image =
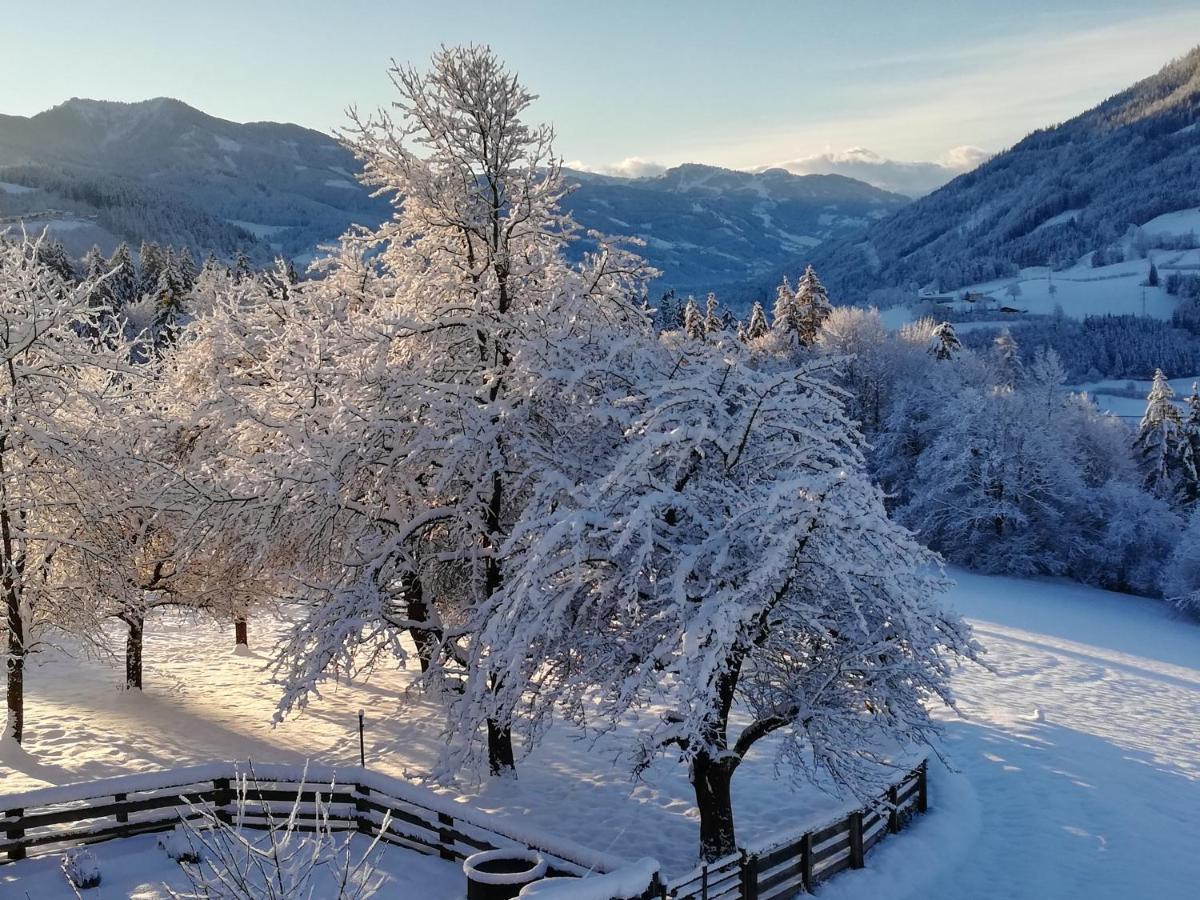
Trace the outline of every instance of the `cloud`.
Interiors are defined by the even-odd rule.
[[[986,150],[972,146],[960,146],[947,151],[938,161],[899,161],[886,158],[866,148],[856,147],[838,152],[827,151],[823,153],[782,162],[772,167],[785,169],[797,175],[816,174],[836,174],[858,179],[880,188],[913,197],[924,195],[936,189],[958,175],[971,170],[991,156]]]
[[[668,167],[655,161],[647,160],[634,156],[615,163],[600,165],[592,165],[579,160],[570,161],[563,164],[569,169],[613,176],[632,178],[654,177],[663,174]]]

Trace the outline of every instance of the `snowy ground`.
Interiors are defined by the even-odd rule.
[[[1091,396],[1099,409],[1119,417],[1132,420],[1141,418],[1145,412],[1147,403],[1146,399],[1153,382],[1146,380],[1110,379],[1073,386],[1071,390],[1086,393]],[[1175,393],[1176,404],[1186,415],[1186,399],[1191,393],[1193,383],[1200,382],[1200,374],[1170,379],[1170,383]]]
[[[966,720],[947,715],[946,752],[961,775],[934,767],[931,784],[933,811],[902,837],[882,843],[863,871],[842,876],[821,889],[822,897],[863,898],[883,895],[917,898],[1184,898],[1200,879],[1200,626],[1171,617],[1162,604],[1082,587],[957,574],[953,602],[974,622],[996,674],[968,667],[955,678]],[[117,669],[101,661],[72,659],[57,650],[43,654],[31,676],[27,750],[0,749],[0,792],[192,762],[253,756],[257,761],[313,759],[347,765],[357,760],[356,713],[367,708],[369,764],[418,781],[433,763],[442,739],[436,708],[420,704],[402,715],[396,704],[408,678],[404,673],[383,674],[368,685],[337,688],[302,716],[273,729],[269,721],[275,695],[261,671],[262,658],[233,656],[229,632],[184,630],[165,616],[148,633],[147,691],[137,698],[118,690]],[[462,789],[475,806],[628,859],[655,855],[668,873],[680,873],[694,862],[697,825],[682,767],[666,760],[635,786],[623,767],[611,765],[615,747],[578,741],[565,731],[553,731],[543,746],[521,763],[519,780]],[[769,753],[752,757],[734,779],[739,836],[746,843],[826,817],[839,803],[814,789],[795,790],[776,780]]]
[[[1200,626],[1172,618],[1160,603],[1076,586],[1038,583],[957,573],[956,603],[988,647],[995,676],[964,669],[956,683],[966,720],[948,722],[946,750],[960,775],[935,766],[931,774],[931,812],[897,840],[885,841],[868,860],[868,869],[841,876],[818,892],[826,900],[848,900],[880,896],[926,900],[1045,898],[1090,900],[1195,897],[1200,869]]]
[[[81,893],[88,900],[115,900],[120,897],[141,900],[169,900],[168,888],[181,892],[190,890],[190,884],[177,865],[157,845],[155,835],[145,835],[122,840],[106,842],[92,847],[101,871],[101,885]],[[377,897],[398,900],[460,900],[463,894],[463,876],[460,864],[381,844],[372,858],[380,889]],[[25,898],[32,900],[71,900],[76,897],[60,868],[58,856],[33,859],[10,866],[0,866],[0,897]],[[356,834],[351,840],[353,859],[357,861],[370,847],[370,839]],[[335,883],[331,880],[315,882],[318,898]]]

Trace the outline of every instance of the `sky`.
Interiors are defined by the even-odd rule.
[[[887,168],[887,178],[923,182],[943,168],[960,172],[1039,127],[1064,120],[1134,82],[1200,43],[1200,4],[1193,0],[985,0],[809,2],[803,0],[544,2],[540,0],[448,0],[420,2],[368,0],[56,0],[52,3],[0,0],[0,28],[6,69],[21,75],[0,80],[0,113],[31,115],[74,96],[130,101],[168,95],[232,121],[291,121],[327,132],[344,123],[347,105],[368,109],[390,102],[389,61],[424,63],[440,43],[489,43],[540,97],[533,115],[556,126],[558,154],[582,168],[644,175],[684,161],[751,169],[781,164],[796,172]]]

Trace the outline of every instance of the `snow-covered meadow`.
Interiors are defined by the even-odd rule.
[[[1200,630],[1156,602],[1061,582],[1008,579],[955,571],[950,601],[973,625],[992,671],[967,664],[953,678],[962,716],[939,711],[946,733],[940,748],[954,772],[935,764],[931,776],[931,811],[897,839],[884,842],[860,872],[845,873],[821,888],[821,896],[862,899],[885,888],[896,897],[1186,898],[1200,874],[1200,860],[1193,851],[1200,830]],[[368,766],[420,781],[437,759],[443,721],[436,706],[422,703],[399,715],[394,702],[412,678],[412,671],[381,673],[367,684],[337,686],[302,714],[274,728],[269,724],[278,694],[263,675],[261,654],[234,655],[228,630],[186,628],[162,613],[148,628],[144,695],[124,691],[120,671],[109,663],[54,649],[40,655],[30,673],[30,724],[24,749],[6,746],[0,758],[3,792],[216,759],[313,760],[352,767],[357,759],[357,710],[366,709]],[[615,746],[581,740],[567,726],[556,726],[543,744],[519,764],[518,777],[447,789],[466,804],[631,860],[651,854],[677,875],[695,862],[696,809],[682,767],[660,763],[637,782],[614,759]],[[747,844],[833,816],[843,803],[774,769],[767,747],[747,760],[733,784],[739,833]],[[154,859],[152,839],[138,839],[98,850],[103,870],[127,873],[129,892],[155,878],[156,868],[134,873],[123,862]],[[58,861],[33,861],[0,869],[0,886],[43,877]],[[264,647],[266,623],[256,623],[256,646]],[[438,869],[437,860],[412,864]]]

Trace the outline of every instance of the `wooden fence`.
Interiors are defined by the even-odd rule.
[[[319,802],[331,828],[379,837],[384,842],[448,860],[460,860],[478,851],[505,848],[535,849],[547,860],[552,876],[615,872],[623,861],[572,843],[508,825],[424,789],[384,775],[352,768],[346,778],[331,768],[272,765],[247,767],[218,763],[0,796],[0,863],[110,839],[170,830],[184,818],[196,818],[206,809],[227,820],[236,813],[247,827],[265,827],[269,816],[286,817],[298,802],[300,828],[316,828]],[[652,887],[646,896],[687,900],[776,900],[807,890],[845,868],[862,868],[866,853],[888,833],[898,832],[912,815],[927,809],[927,766],[923,761],[868,807],[788,841],[740,852],[704,865],[664,886]],[[247,778],[244,802],[238,804],[238,781]]]
[[[923,761],[866,808],[852,811],[844,818],[785,842],[764,846],[752,852],[741,851],[699,867],[681,878],[670,881],[660,896],[679,900],[772,900],[789,897],[801,891],[811,892],[816,884],[847,868],[863,868],[866,853],[887,834],[898,832],[913,814],[927,810],[927,765]]]
[[[271,766],[238,767],[229,763],[191,767],[0,796],[0,863],[121,837],[170,830],[184,818],[197,818],[204,808],[227,820],[236,814],[247,827],[266,827],[268,814],[285,819],[297,802],[299,827],[311,830],[317,826],[318,799],[332,829],[378,835],[386,816],[389,826],[380,836],[381,841],[449,860],[460,860],[478,851],[505,848],[534,849],[546,859],[552,874],[571,875],[612,872],[623,864],[620,859],[522,828],[516,830],[481,813],[398,779],[353,768],[344,774],[323,767]],[[238,778],[247,778],[243,804],[238,804]]]

